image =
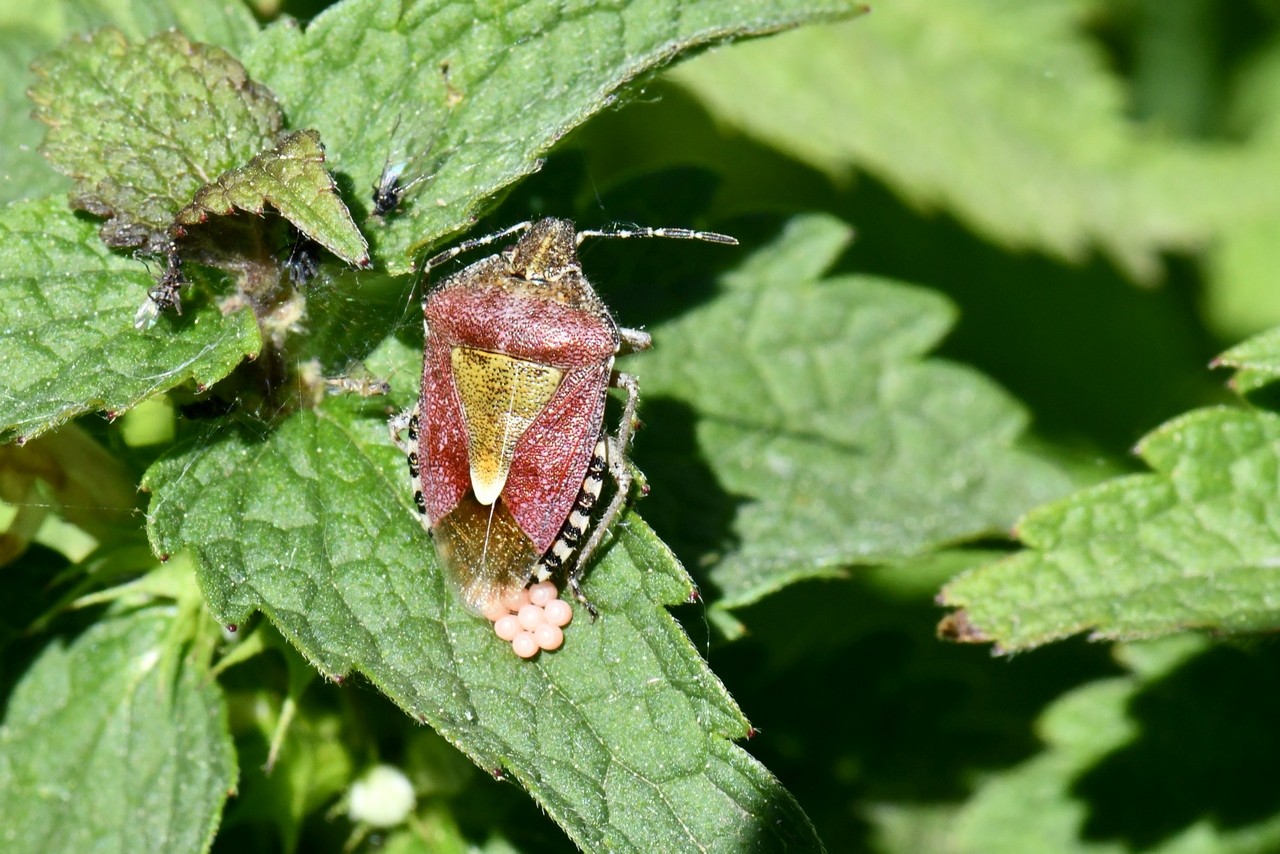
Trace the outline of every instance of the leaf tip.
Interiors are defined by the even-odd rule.
[[[938,624],[936,632],[939,639],[959,643],[989,643],[992,639],[981,629],[972,623],[966,610],[959,609],[943,618]]]

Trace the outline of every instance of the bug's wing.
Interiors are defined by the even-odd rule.
[[[488,506],[482,505],[468,492],[434,529],[434,542],[442,565],[466,605],[475,612],[482,613],[511,593],[516,593],[528,584],[534,566],[542,554],[521,530],[502,500]]]
[[[434,526],[457,505],[470,488],[467,431],[451,375],[450,348],[433,336],[427,351],[420,399],[419,440],[418,454],[421,486],[430,523]]]
[[[553,398],[530,425],[516,447],[502,499],[509,507],[513,517],[541,555],[551,546],[572,509],[581,488],[602,424],[610,364],[603,363],[569,370]]]
[[[507,596],[525,587],[546,547],[534,542],[513,515],[508,502],[521,488],[507,482],[523,435],[549,408],[581,405],[579,396],[555,404],[564,387],[562,370],[458,345],[448,346],[439,338],[432,340],[423,381],[424,418],[420,420],[420,480],[440,563],[470,610],[483,613]]]

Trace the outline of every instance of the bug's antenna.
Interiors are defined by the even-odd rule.
[[[622,239],[633,238],[663,238],[696,240],[729,245],[738,245],[737,239],[731,236],[713,232],[700,231],[683,228],[664,228],[632,227],[630,228],[616,228],[605,230],[586,230],[578,232],[575,239],[575,246],[581,246],[585,239],[593,237],[618,238]]]

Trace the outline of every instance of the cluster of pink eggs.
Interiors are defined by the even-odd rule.
[[[562,629],[572,620],[572,608],[566,601],[559,599],[559,591],[552,581],[544,581],[508,595],[482,613],[494,624],[495,633],[504,640],[510,642],[515,653],[522,658],[529,659],[542,650],[554,650],[561,646],[564,638]]]

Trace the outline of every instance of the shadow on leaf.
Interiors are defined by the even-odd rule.
[[[738,508],[746,500],[728,493],[703,458],[696,435],[697,417],[690,405],[672,398],[661,397],[643,400],[642,414],[645,423],[654,427],[640,432],[633,456],[653,490],[638,506],[638,510],[701,583],[705,583],[705,573],[699,571],[715,561],[716,557],[737,546],[731,526]]]
[[[918,806],[965,799],[980,775],[1015,765],[1043,748],[1031,722],[1065,690],[1118,670],[1105,647],[1075,640],[1012,659],[993,659],[987,649],[940,644],[933,635],[938,610],[932,601],[933,584],[950,569],[903,566],[852,570],[851,580],[798,583],[751,607],[733,613],[750,628],[745,640],[712,652],[712,662],[761,734],[747,745],[797,797],[829,845],[843,839],[842,850],[859,851],[873,849],[867,807],[879,802]]]
[[[1280,668],[1280,650],[1273,648],[1251,651],[1218,646],[1135,695],[1127,712],[1140,734],[1136,740],[1108,755],[1077,780],[1071,792],[1089,804],[1089,816],[1082,833],[1087,840],[1120,840],[1138,850],[1152,848],[1203,820],[1223,829],[1239,828],[1270,818],[1280,809],[1280,778],[1275,771],[1280,758],[1280,693],[1274,679]]]

